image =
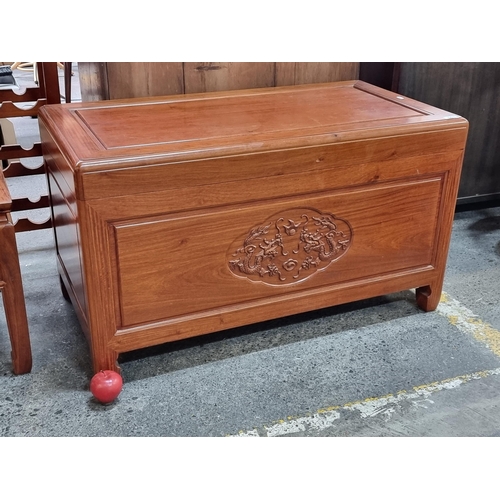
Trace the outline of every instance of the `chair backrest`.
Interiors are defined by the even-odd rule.
[[[17,92],[9,88],[0,88],[0,119],[10,119],[24,117],[31,117],[36,120],[41,107],[47,104],[53,104],[60,103],[60,93],[57,63],[36,63],[37,67],[36,77],[39,81],[30,86],[22,88]],[[11,178],[46,174],[42,154],[40,141],[35,141],[30,149],[26,149],[17,143],[8,143],[5,137],[0,137],[0,160],[5,178]],[[50,207],[49,196],[45,193],[40,193],[38,201],[31,201],[28,196],[13,197],[11,211],[17,218],[15,225],[16,232],[20,232],[51,227],[51,219],[49,214],[48,219],[42,222],[35,222],[19,213],[31,210]],[[25,166],[22,159],[36,158],[38,166]]]

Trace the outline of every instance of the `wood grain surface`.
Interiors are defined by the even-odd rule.
[[[53,201],[59,272],[65,289],[76,308],[89,340],[95,372],[101,369],[119,370],[118,353],[415,287],[417,303],[423,310],[435,310],[441,293],[468,124],[462,117],[356,80],[341,82],[202,93],[55,106],[41,110],[42,139]]]

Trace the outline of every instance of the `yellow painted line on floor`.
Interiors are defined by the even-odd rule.
[[[351,412],[356,411],[361,418],[369,418],[381,415],[387,421],[400,410],[411,408],[417,409],[425,408],[435,403],[429,398],[432,394],[444,390],[456,389],[463,384],[471,381],[485,378],[492,375],[500,375],[500,368],[493,370],[486,370],[459,376],[415,387],[409,391],[402,390],[395,394],[390,394],[378,397],[372,397],[364,400],[346,403],[342,405],[320,409],[313,413],[296,417],[291,416],[251,430],[241,431],[228,437],[276,437],[312,431],[319,431],[336,427],[341,420],[345,420]]]
[[[493,370],[486,370],[459,376],[414,387],[411,391],[402,390],[395,394],[388,394],[383,396],[368,398],[364,400],[346,403],[342,405],[325,408],[303,416],[289,417],[258,428],[239,432],[231,437],[271,437],[284,436],[309,431],[319,431],[334,427],[351,411],[358,411],[361,418],[368,418],[382,415],[385,420],[389,420],[393,414],[404,407],[425,408],[434,402],[429,397],[438,391],[454,389],[469,381],[485,378],[492,375],[500,375],[500,368]],[[447,294],[442,293],[437,312],[448,319],[448,321],[464,333],[472,335],[476,340],[483,343],[495,354],[500,357],[500,332],[487,323],[483,322],[477,315]]]
[[[500,331],[496,330],[489,324],[483,321],[469,309],[464,306],[459,302],[445,293],[442,293],[441,299],[437,309],[437,312],[447,318],[449,322],[455,326],[461,331],[465,333],[470,334],[478,341],[484,344],[496,355],[500,357]]]

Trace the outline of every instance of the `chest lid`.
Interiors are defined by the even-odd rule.
[[[456,115],[359,81],[334,83],[161,97],[44,106],[40,114],[40,119],[73,169],[92,171],[153,163],[206,158],[296,147],[302,147],[465,126],[466,120]]]

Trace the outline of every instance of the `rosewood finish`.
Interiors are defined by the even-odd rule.
[[[90,344],[94,370],[118,369],[118,353],[415,287],[417,304],[426,311],[436,309],[441,293],[468,123],[461,117],[359,81],[49,106],[41,109],[40,120],[43,152],[47,166],[59,270],[64,293],[72,300]]]

